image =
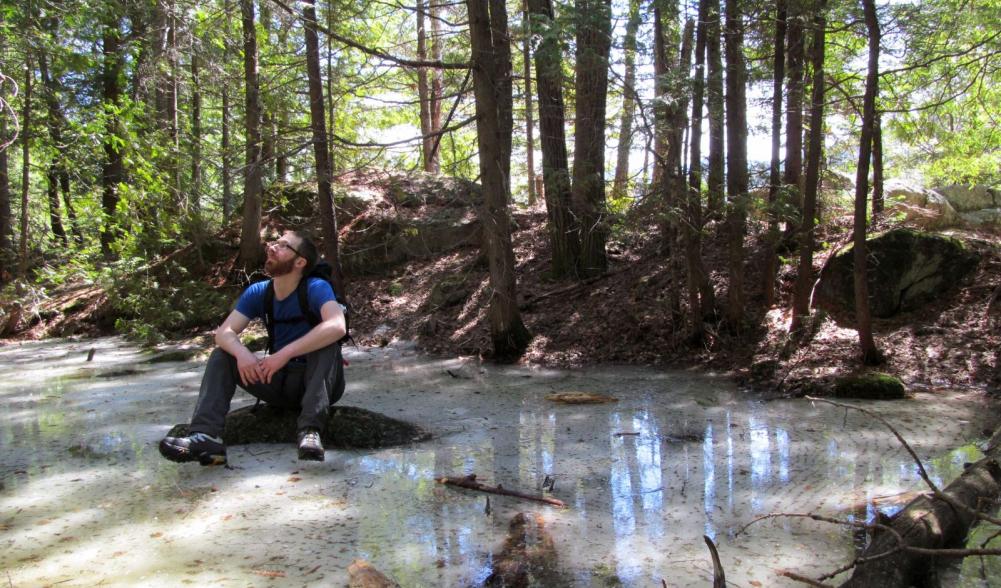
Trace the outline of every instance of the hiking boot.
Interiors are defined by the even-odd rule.
[[[198,461],[202,466],[215,465],[225,465],[227,462],[225,446],[220,439],[212,437],[203,433],[197,432],[185,437],[165,437],[159,444],[159,451],[166,459],[180,463],[192,461]]]
[[[298,451],[298,456],[299,460],[324,461],[325,456],[319,430],[311,428],[306,428],[299,432]]]

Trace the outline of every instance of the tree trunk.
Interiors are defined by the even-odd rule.
[[[417,74],[420,121],[420,126],[422,134],[422,159],[424,171],[432,173],[436,172],[433,166],[432,155],[434,140],[432,136],[430,104],[429,71],[427,67],[417,67]],[[416,10],[417,24],[417,59],[421,61],[427,61],[428,57],[426,38],[426,27],[425,0],[417,0]]]
[[[904,546],[928,549],[954,548],[963,546],[970,530],[977,521],[971,513],[957,508],[932,494],[924,494],[913,500],[886,523],[902,538]],[[901,549],[889,556],[877,557],[900,548],[896,535],[887,531],[878,532],[861,556],[873,560],[857,564],[850,579],[842,584],[842,588],[905,588],[916,585],[924,585],[923,581],[932,576],[935,558]],[[986,505],[994,505],[1001,494],[1001,468],[998,464],[996,446],[987,451],[987,457],[969,467],[955,480],[943,489],[943,493],[973,511],[983,511]]]
[[[537,201],[535,163],[534,153],[535,149],[532,95],[532,83],[530,49],[530,31],[529,16],[527,0],[523,0],[523,33],[522,46],[524,74],[525,117],[526,133],[526,157],[528,206],[533,207]]]
[[[324,241],[324,255],[333,269],[333,283],[336,296],[341,300],[346,300],[346,289],[339,259],[338,237],[329,163],[329,151],[326,130],[324,108],[315,7],[315,0],[303,0],[303,16],[305,27],[305,39],[311,122],[319,201],[319,211]]]
[[[570,206],[571,188],[565,133],[565,113],[562,88],[562,63],[552,4],[551,0],[527,0],[532,20],[533,33],[541,36],[541,41],[535,51],[536,85],[538,93],[540,138],[543,162],[544,197],[547,209],[548,229],[552,255],[551,273],[555,279],[574,274],[574,265],[580,250],[579,235],[572,230]]]
[[[53,164],[48,167],[46,174],[46,185],[50,224],[50,228],[54,237],[60,241],[64,248],[68,245],[67,235],[63,226],[61,218],[59,202],[59,188],[58,171],[55,165]]]
[[[884,180],[881,114],[878,111],[874,113],[872,162],[873,168],[872,210],[874,215],[884,212]]]
[[[804,97],[804,61],[805,57],[804,24],[805,15],[804,0],[793,0],[788,4],[787,25],[787,65],[786,69],[787,81],[786,108],[786,159],[783,180],[786,196],[783,209],[787,210],[791,207],[796,213],[785,215],[787,235],[792,235],[800,221],[802,213],[802,195],[800,187],[802,173],[803,133],[802,112]]]
[[[72,232],[77,244],[82,244],[82,234],[76,220],[75,213],[71,203],[69,174],[64,158],[58,154],[50,164],[49,176],[50,190],[50,209],[55,212],[52,227],[54,233],[62,239],[64,246],[67,242],[59,215],[59,194],[61,190]],[[40,49],[39,62],[39,72],[44,90],[43,94],[46,104],[48,116],[46,121],[50,139],[57,153],[61,153],[64,148],[62,131],[66,124],[66,117],[59,103],[59,84],[49,75],[47,55]],[[53,18],[47,24],[50,30],[54,30],[56,26]]]
[[[438,67],[431,70],[430,111],[431,129],[433,133],[439,133],[442,127],[442,105],[444,89],[444,71]],[[442,44],[441,20],[439,15],[440,7],[437,0],[429,0],[429,14],[431,22],[432,39],[431,44],[431,56],[433,61],[443,61]],[[440,172],[440,135],[433,142],[431,158],[436,172]]]
[[[721,47],[721,29],[720,0],[710,0],[707,15],[707,52],[708,72],[707,97],[709,132],[709,144],[707,184],[707,209],[709,218],[718,218],[722,211],[724,203],[724,87]],[[728,84],[728,93],[734,90],[733,84]],[[728,29],[727,43],[731,42],[729,35],[734,34]],[[728,62],[732,59],[728,51]]]
[[[744,241],[746,230],[746,218],[749,195],[747,152],[746,60],[743,51],[744,28],[738,0],[726,0],[726,52],[727,70],[726,115],[728,167],[727,174],[727,190],[729,201],[727,220],[729,278],[728,301],[728,324],[737,331],[744,319],[745,296],[744,289]]]
[[[105,258],[112,258],[112,245],[121,234],[121,229],[118,225],[116,210],[119,202],[118,187],[125,180],[123,155],[117,143],[122,140],[119,136],[119,122],[116,113],[122,91],[119,79],[122,67],[122,58],[120,54],[120,33],[118,16],[111,16],[104,26],[102,49],[103,57],[102,73],[103,93],[102,98],[106,113],[104,147],[105,159],[102,165],[102,208],[104,219],[101,235],[101,250]]]
[[[619,129],[619,140],[617,148],[617,156],[614,180],[612,191],[612,197],[618,199],[627,196],[629,175],[629,164],[633,134],[633,120],[635,116],[636,106],[635,93],[637,34],[641,22],[640,7],[640,0],[629,0],[629,15],[624,35],[623,48],[625,63],[625,69],[623,85],[623,106]]]
[[[201,205],[202,165],[201,98],[199,60],[197,49],[193,49],[190,56],[191,82],[191,140],[191,178],[190,197],[191,211],[198,218],[201,212]]]
[[[576,73],[575,80],[576,102],[575,136],[573,165],[572,208],[576,218],[575,229],[580,236],[580,252],[576,266],[578,278],[600,275],[606,271],[607,263],[605,247],[608,231],[604,176],[604,156],[608,70],[611,27],[611,0],[575,0],[577,24],[576,39]]]
[[[29,205],[30,169],[31,109],[34,71],[30,49],[26,49],[25,78],[23,90],[23,109],[21,125],[22,163],[21,210],[18,275],[23,279],[27,277],[28,257]]]
[[[689,140],[690,152],[687,196],[686,201],[686,217],[684,225],[687,270],[688,276],[688,295],[691,317],[691,334],[694,340],[701,340],[703,333],[703,319],[715,311],[715,296],[702,260],[701,241],[701,233],[703,225],[701,194],[702,165],[701,160],[702,117],[704,101],[705,75],[705,62],[709,5],[713,0],[699,0],[699,23],[696,31],[695,70],[692,88],[691,133]]]
[[[262,246],[260,235],[260,228],[262,209],[262,184],[263,162],[261,156],[261,110],[258,75],[258,62],[256,32],[254,21],[254,0],[240,0],[242,18],[246,112],[245,121],[246,143],[246,164],[244,170],[244,204],[239,263],[245,271],[253,271],[261,264]]]
[[[14,258],[13,250],[12,233],[11,195],[10,190],[8,153],[6,143],[8,141],[7,116],[0,116],[0,285],[6,283],[11,263]]]
[[[778,259],[776,249],[779,236],[777,210],[781,180],[781,130],[783,85],[785,69],[786,0],[776,0],[776,21],[774,35],[773,80],[771,135],[771,158],[769,176],[768,207],[767,212],[768,228],[765,251],[764,294],[766,307],[774,306],[776,299],[775,285],[777,275]]]
[[[514,255],[511,241],[509,209],[510,193],[509,176],[511,135],[513,129],[511,83],[511,62],[506,10],[504,0],[467,0],[471,41],[480,168],[484,200],[478,211],[483,227],[484,249],[489,263],[491,295],[488,313],[494,354],[498,358],[513,358],[521,355],[532,338],[523,323],[517,304]]]
[[[855,317],[863,363],[869,365],[881,363],[882,355],[876,346],[873,336],[866,278],[867,274],[866,217],[867,207],[868,181],[875,113],[875,102],[879,92],[878,81],[879,46],[881,35],[874,0],[863,0],[869,47],[868,66],[863,104],[863,113],[856,182],[854,217],[854,250],[853,263],[855,306]]]
[[[221,90],[221,137],[220,141],[221,157],[222,207],[222,227],[227,226],[232,216],[234,207],[232,189],[232,169],[230,129],[231,113],[231,106],[228,82],[223,82]],[[231,48],[229,35],[223,35],[223,64],[231,63]],[[225,14],[231,14],[231,0],[225,0]],[[226,77],[225,64],[223,66],[222,76]]]
[[[811,54],[813,73],[810,124],[809,157],[808,157],[804,192],[803,217],[799,229],[800,256],[794,293],[790,333],[797,334],[801,331],[810,312],[810,300],[814,282],[813,267],[814,230],[820,175],[820,163],[823,147],[823,137],[825,86],[824,76],[826,19],[825,18],[826,0],[820,0],[814,15],[814,36]]]

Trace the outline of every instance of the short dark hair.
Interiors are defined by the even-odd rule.
[[[306,232],[297,230],[292,230],[291,232],[299,238],[301,242],[297,249],[298,254],[306,260],[307,264],[303,271],[304,275],[309,273],[317,263],[319,255],[317,246],[310,234]]]

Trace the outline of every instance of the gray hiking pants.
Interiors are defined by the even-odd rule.
[[[298,430],[309,427],[323,431],[330,404],[340,398],[335,388],[335,378],[341,366],[340,344],[334,344],[306,354],[304,362],[291,361],[273,376],[270,383],[260,383],[243,386],[240,382],[236,359],[221,348],[217,348],[211,353],[202,379],[199,396],[189,428],[190,433],[199,432],[218,437],[222,435],[226,416],[238,385],[252,395],[272,406],[283,408],[300,409],[297,425]]]

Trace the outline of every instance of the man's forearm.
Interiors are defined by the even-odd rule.
[[[237,333],[231,330],[222,331],[217,333],[215,339],[217,346],[221,348],[234,357],[239,358],[241,354],[249,352],[249,349],[244,346]]]

